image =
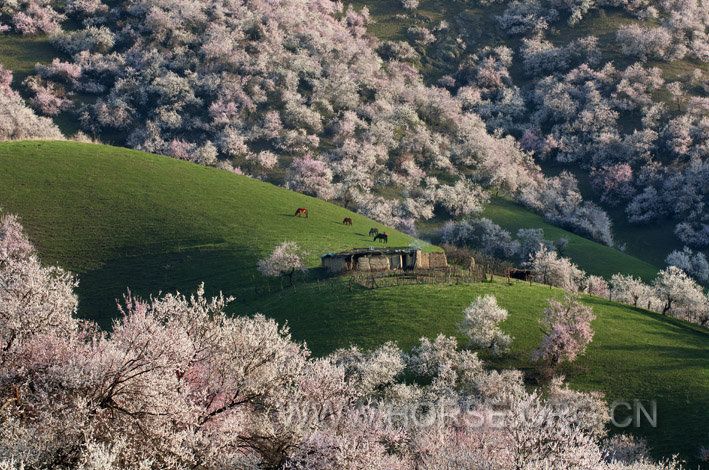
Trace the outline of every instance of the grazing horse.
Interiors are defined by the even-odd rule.
[[[308,209],[306,208],[298,208],[295,213],[294,216],[297,217],[303,217],[308,218]]]
[[[379,234],[379,230],[376,228],[371,228],[369,232],[369,236],[372,237],[377,236],[375,235]]]
[[[347,217],[343,219],[343,225],[347,225],[352,226],[353,222],[351,218],[349,217]]]
[[[379,233],[375,235],[373,241],[377,241],[379,240],[383,243],[388,243],[388,235],[385,233]]]

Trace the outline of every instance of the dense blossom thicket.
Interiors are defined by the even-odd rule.
[[[62,139],[63,137],[60,131],[49,118],[37,116],[26,104],[20,95],[10,87],[13,79],[12,73],[0,65],[0,141],[5,140],[28,139],[32,138],[43,139]]]
[[[495,25],[503,29],[505,37],[495,39],[485,38],[486,47],[479,47],[477,37],[466,30],[473,27],[462,15],[445,27],[431,28],[432,42],[425,47],[411,42],[416,52],[450,73],[437,82],[451,91],[484,120],[489,130],[517,137],[523,149],[533,153],[537,161],[553,163],[588,178],[594,199],[607,206],[624,207],[627,219],[635,224],[669,223],[682,243],[696,249],[709,247],[709,196],[706,185],[709,132],[709,5],[706,0],[621,1],[492,0],[480,3],[502,3],[505,12],[493,16]],[[597,23],[617,28],[615,41],[605,45],[595,36],[580,37],[572,29],[587,16]],[[419,18],[416,28],[424,28],[428,21]],[[576,39],[558,33],[557,28],[562,28]],[[620,58],[607,50],[620,51]]]
[[[411,231],[416,220],[431,218],[436,210],[458,217],[479,213],[491,190],[505,192],[554,221],[611,245],[610,225],[601,209],[582,201],[573,178],[548,185],[528,154],[512,138],[490,134],[471,93],[452,94],[446,87],[426,85],[410,60],[417,52],[398,43],[380,43],[365,32],[370,20],[367,8],[358,12],[329,0],[281,0],[274,3],[260,0],[134,0],[106,5],[98,1],[18,0],[3,10],[8,32],[50,32],[54,44],[69,58],[38,66],[36,75],[24,81],[35,108],[50,116],[72,108],[86,132],[145,150],[169,155],[285,183],[290,188],[341,203],[378,220]],[[434,36],[427,30],[411,29],[412,41],[428,44]],[[72,28],[61,31],[48,24],[59,24],[65,16]],[[405,2],[401,8],[415,9],[417,2]],[[33,28],[19,26],[32,19]]]
[[[199,1],[135,0],[110,4],[95,0],[11,0],[0,7],[0,31],[9,34],[49,34],[65,57],[41,66],[24,84],[35,109],[49,116],[68,110],[76,114],[87,132],[129,145],[284,183],[293,189],[337,201],[379,220],[412,231],[416,220],[431,218],[437,209],[455,218],[480,212],[490,190],[501,189],[558,224],[610,245],[613,241],[609,217],[600,207],[582,200],[575,178],[567,172],[545,181],[527,153],[541,162],[552,160],[588,177],[596,200],[605,205],[623,207],[629,221],[640,225],[670,219],[677,239],[694,250],[709,247],[709,217],[706,210],[709,101],[709,32],[707,0],[613,1],[500,0],[505,10],[492,18],[504,35],[497,45],[481,47],[467,39],[465,28],[444,22],[435,25],[416,12],[420,1],[400,1],[408,41],[377,41],[365,32],[371,21],[367,8],[358,11],[327,0],[203,0]],[[558,25],[570,28],[602,9],[621,18],[616,34],[623,58],[611,62],[594,35],[560,42],[553,31]],[[424,57],[429,65],[450,72],[426,85],[415,67]],[[665,73],[663,67],[681,60],[682,75]],[[517,51],[507,47],[509,37],[519,38]],[[517,61],[523,78],[509,72]]]
[[[202,287],[192,297],[174,293],[146,301],[127,296],[110,334],[76,318],[75,278],[59,269],[42,267],[15,217],[4,215],[0,221],[0,463],[1,469],[38,468],[154,468],[411,469],[470,468],[531,469],[541,468],[618,469],[677,468],[672,461],[657,467],[642,454],[643,444],[621,439],[604,440],[608,411],[601,395],[572,391],[559,378],[551,382],[544,399],[525,388],[520,371],[489,371],[474,352],[459,349],[453,337],[425,338],[408,354],[389,343],[369,352],[354,347],[315,359],[304,346],[293,342],[287,329],[264,317],[228,317],[224,312],[226,298],[205,299]]]
[[[438,236],[442,243],[455,246],[476,249],[479,253],[504,260],[523,262],[529,261],[531,255],[539,250],[542,245],[548,250],[561,249],[565,244],[565,238],[554,241],[545,239],[543,229],[519,229],[514,236],[508,231],[486,218],[466,219],[459,221],[449,221],[440,229]]]

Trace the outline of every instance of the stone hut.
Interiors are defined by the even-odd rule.
[[[357,249],[346,252],[325,254],[321,258],[321,265],[331,273],[341,273],[349,271],[365,271],[363,272],[398,270],[429,269],[440,269],[448,267],[445,253],[424,253],[419,248],[386,248],[382,249],[370,248]]]

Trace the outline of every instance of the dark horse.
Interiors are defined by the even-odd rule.
[[[352,225],[353,223],[351,218],[349,217],[345,217],[347,218],[344,218],[342,223],[345,225],[353,226]]]
[[[369,236],[372,237],[373,237],[379,234],[379,230],[376,228],[371,228],[369,232]]]
[[[377,241],[379,240],[383,243],[388,243],[388,235],[385,233],[377,233],[374,237],[373,241]]]
[[[295,213],[294,216],[297,217],[303,217],[308,218],[308,209],[306,208],[298,208]]]

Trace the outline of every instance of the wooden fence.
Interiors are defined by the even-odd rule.
[[[470,284],[498,278],[507,278],[510,283],[510,265],[491,262],[484,260],[486,264],[478,263],[472,263],[466,268],[454,265],[439,269],[426,269],[406,271],[399,270],[366,272],[353,271],[342,274],[330,274],[322,270],[312,270],[304,276],[298,277],[292,286],[286,279],[269,279],[253,276],[251,288],[253,293],[257,297],[291,289],[296,289],[301,285],[310,285],[322,289],[335,289],[338,283],[330,282],[337,277],[345,279],[350,289],[360,288],[373,289],[406,285],[449,285]]]
[[[405,285],[428,284],[466,284],[478,282],[488,278],[484,272],[478,269],[468,270],[457,269],[452,267],[447,269],[431,270],[397,271],[369,272],[356,272],[348,275],[350,287],[359,286],[371,289]]]

